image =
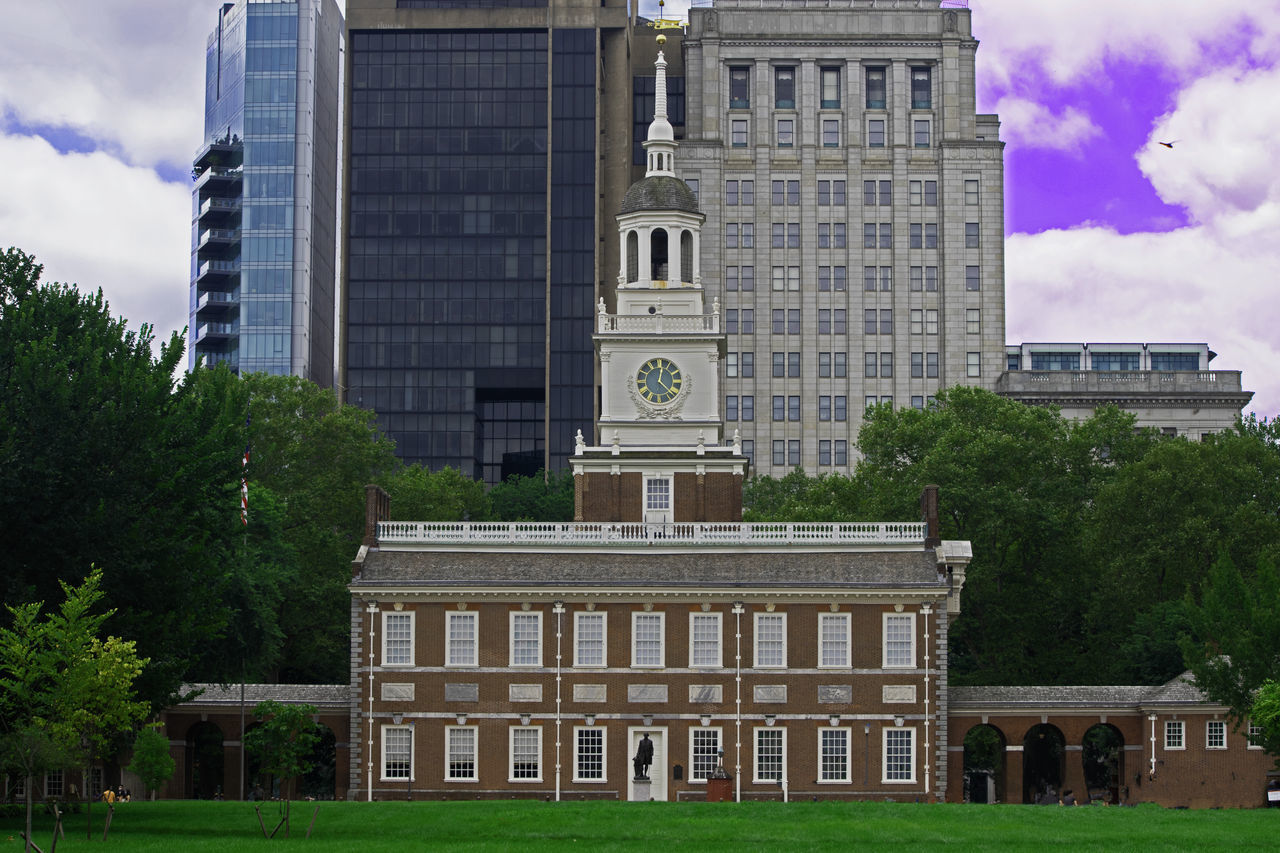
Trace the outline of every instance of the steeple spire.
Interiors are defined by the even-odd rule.
[[[677,145],[674,139],[674,132],[667,115],[666,61],[663,51],[659,49],[655,65],[656,72],[655,93],[655,112],[654,117],[648,129],[647,138],[643,145],[647,153],[647,167],[646,176],[674,176],[674,153]],[[666,35],[659,33],[656,39],[659,48],[666,43]],[[660,16],[663,4],[660,0]]]

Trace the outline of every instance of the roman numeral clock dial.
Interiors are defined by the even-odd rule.
[[[637,372],[636,385],[642,398],[651,404],[662,405],[672,401],[679,395],[683,379],[680,368],[667,358],[652,358],[645,362]]]

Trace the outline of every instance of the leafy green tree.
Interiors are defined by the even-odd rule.
[[[863,505],[867,497],[862,483],[840,474],[832,473],[811,477],[806,476],[801,468],[797,468],[777,480],[763,475],[752,477],[744,487],[744,520],[750,522],[829,522],[863,518]]]
[[[396,519],[418,521],[487,521],[491,515],[491,505],[483,484],[465,476],[459,470],[449,467],[434,472],[420,465],[403,466],[383,480],[390,499],[390,511]]]
[[[496,520],[552,522],[573,520],[575,507],[575,484],[572,472],[567,468],[557,472],[540,471],[532,477],[513,475],[492,487],[489,492],[493,515]]]
[[[1211,699],[1230,707],[1229,715],[1237,729],[1255,714],[1255,702],[1260,698],[1259,689],[1280,675],[1280,576],[1273,562],[1265,557],[1258,560],[1256,570],[1247,578],[1225,553],[1212,566],[1199,605],[1188,594],[1187,604],[1192,631],[1183,640],[1183,651],[1197,687]],[[1280,731],[1264,731],[1263,747],[1271,754],[1280,757]],[[1268,703],[1272,701],[1272,692],[1262,695]],[[1265,714],[1272,705],[1264,704],[1262,709]]]
[[[111,611],[93,613],[94,607],[101,598],[102,573],[95,571],[77,588],[63,583],[64,602],[57,611],[42,615],[42,602],[6,606],[14,624],[0,630],[0,723],[3,727],[5,768],[26,775],[28,843],[31,835],[33,777],[43,770],[57,769],[77,758],[85,765],[101,753],[113,738],[133,728],[146,712],[147,705],[134,699],[133,683],[147,661],[138,659],[131,642],[97,636]]]
[[[154,801],[158,789],[173,776],[177,764],[171,755],[168,739],[158,731],[155,726],[147,726],[138,733],[134,743],[132,761],[127,770],[139,777]]]
[[[255,706],[254,713],[262,722],[245,733],[245,748],[259,760],[262,771],[281,779],[281,791],[285,800],[290,798],[290,781],[312,769],[309,758],[319,741],[319,726],[312,718],[317,712],[314,706],[306,705],[287,705],[268,699]]]
[[[1280,682],[1268,678],[1257,690],[1250,713],[1250,721],[1261,729],[1261,737],[1254,740],[1273,756],[1280,756]]]

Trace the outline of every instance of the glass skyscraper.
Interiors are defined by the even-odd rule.
[[[345,229],[343,382],[347,402],[373,409],[404,460],[438,468],[448,465],[489,482],[563,465],[578,429],[590,431],[595,415],[592,326],[599,285],[614,269],[603,258],[621,193],[629,183],[630,125],[626,6],[619,0],[541,3],[484,3],[467,0],[348,0]]]
[[[207,43],[204,139],[193,164],[193,210],[189,356],[191,364],[227,362],[235,371],[299,375],[329,388],[334,372],[339,55],[344,21],[333,0],[239,0],[223,4]]]

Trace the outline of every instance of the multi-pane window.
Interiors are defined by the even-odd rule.
[[[938,270],[936,266],[926,266],[924,271],[925,273],[925,292],[936,292],[938,289]]]
[[[825,109],[838,109],[840,105],[840,67],[823,67],[819,69],[820,83],[820,108]]]
[[[574,665],[581,667],[602,667],[606,665],[605,651],[606,621],[606,612],[575,612],[574,636],[575,642],[575,650]]]
[[[968,291],[977,291],[981,289],[980,269],[978,265],[966,265],[965,270],[965,289]]]
[[[787,334],[798,335],[801,331],[801,314],[800,309],[787,309]],[[842,315],[843,311],[836,310],[836,314]]]
[[[877,232],[875,223],[864,223],[863,248],[875,248]]]
[[[1226,749],[1226,721],[1216,720],[1206,722],[1206,749]]]
[[[1185,722],[1180,720],[1166,720],[1164,728],[1164,748],[1167,750],[1180,750],[1185,749]]]
[[[821,122],[821,140],[823,147],[838,147],[840,143],[839,123],[839,119],[827,119],[823,118]]]
[[[975,222],[965,222],[965,248],[978,248],[980,245],[980,238],[979,223]]]
[[[738,399],[738,395],[728,395],[726,398],[726,409],[725,420],[731,422],[739,420]]]
[[[793,422],[798,422],[800,419],[800,397],[797,395],[788,396],[788,415],[787,420]]]
[[[747,457],[750,462],[754,465],[754,440],[742,440],[742,449],[743,455]]]
[[[755,782],[781,782],[784,774],[785,742],[785,729],[777,728],[756,728],[755,733]]]
[[[721,735],[721,728],[701,727],[690,729],[690,781],[704,781],[712,776],[718,767]]]
[[[833,400],[834,404],[834,417],[836,422],[843,422],[847,420],[847,396],[843,395],[836,395]]]
[[[966,309],[966,330],[968,334],[981,334],[981,320],[980,309],[974,308]]]
[[[864,334],[869,335],[875,335],[877,332],[877,314],[876,309],[864,309]]]
[[[741,399],[741,421],[748,422],[754,421],[754,395],[744,395]]]
[[[922,290],[923,284],[923,267],[919,266],[911,266],[909,269],[909,287],[911,291],[918,292]]]
[[[780,422],[784,420],[785,416],[785,397],[782,395],[774,395],[772,398],[772,420],[775,422]]]
[[[818,464],[821,466],[829,466],[831,463],[831,440],[819,440],[818,445]]]
[[[914,742],[915,728],[883,728],[884,739],[883,744],[883,782],[888,783],[898,782],[903,783],[915,782]]]
[[[646,498],[645,505],[647,511],[669,511],[671,507],[671,479],[664,477],[653,477],[645,479],[645,490]]]
[[[922,237],[923,231],[923,225],[920,223],[909,223],[909,248],[915,249],[919,249],[923,247],[923,241]]]
[[[772,371],[773,378],[783,378],[785,374],[786,357],[784,352],[778,351],[771,353]]]
[[[825,728],[819,730],[819,768],[818,783],[844,783],[850,781],[849,740],[850,732],[849,728]]]
[[[879,224],[879,248],[887,249],[892,247],[892,223],[885,222]]]
[[[777,131],[776,144],[780,147],[793,147],[795,139],[795,119],[778,119],[776,125]]]
[[[754,352],[741,352],[741,375],[745,378],[754,378]]]
[[[605,781],[605,729],[597,727],[582,727],[575,729],[574,748],[574,781]]]
[[[878,367],[878,355],[874,352],[864,353],[864,378],[876,378]]]
[[[383,770],[382,779],[410,779],[412,756],[412,727],[407,726],[382,726]]]
[[[915,614],[886,613],[884,617],[883,628],[883,664],[885,668],[915,667]]]
[[[892,309],[880,309],[879,314],[879,333],[882,335],[888,335],[893,333],[893,313]]]
[[[846,248],[846,223],[818,223],[818,248]]]
[[[478,666],[478,614],[474,612],[457,612],[449,611],[447,615],[446,654],[446,666]]]
[[[727,378],[737,378],[739,375],[739,357],[737,352],[730,352],[726,354],[725,367],[725,374]]]
[[[886,122],[882,119],[869,119],[867,122],[867,141],[868,147],[873,147],[882,148],[886,146]]]
[[[979,182],[977,179],[966,179],[964,182],[964,196],[966,205],[976,205],[980,203]]]
[[[850,665],[850,616],[846,613],[819,614],[819,667],[846,667]]]
[[[819,395],[818,416],[819,421],[831,421],[831,399],[830,395]]]
[[[886,67],[867,67],[865,73],[866,109],[886,109]]]
[[[938,227],[936,223],[924,223],[924,248],[929,249],[936,249],[938,241]]]
[[[509,748],[510,762],[510,780],[514,782],[541,781],[541,727],[511,727]]]
[[[414,614],[410,612],[384,612],[383,617],[384,642],[383,655],[383,666],[412,666],[414,662],[413,638],[414,630]]]
[[[939,374],[939,353],[935,352],[926,352],[926,378],[937,378]]]
[[[931,122],[926,119],[914,119],[912,123],[913,125],[913,143],[915,148],[928,148],[931,144]]]
[[[915,335],[919,335],[923,334],[923,309],[910,309],[910,334]]]
[[[782,667],[786,665],[786,615],[778,613],[756,613],[755,621],[754,667]]]
[[[799,180],[792,180],[776,179],[771,181],[771,204],[780,206],[784,205],[795,206],[799,205],[800,197]]]
[[[924,397],[921,395],[913,395],[911,398],[911,408],[918,410],[924,410]]]
[[[446,770],[445,779],[450,780],[477,780],[477,726],[447,726],[445,730],[446,740]]]
[[[725,204],[729,206],[750,205],[754,204],[754,181],[746,179],[726,180]]]
[[[845,440],[835,440],[834,459],[834,465],[841,466],[847,465],[847,446],[848,442]]]
[[[937,181],[924,181],[924,202],[925,206],[937,206],[938,202],[937,185]]]
[[[788,440],[788,464],[793,467],[800,465],[801,461],[800,456],[800,440]]]
[[[864,266],[864,291],[871,292],[875,292],[877,278],[876,271],[876,267],[872,266]]]
[[[737,334],[739,331],[739,313],[738,309],[726,309],[725,316],[725,328],[726,334]]]
[[[725,244],[727,248],[738,248],[740,240],[740,227],[739,223],[726,223],[726,235]]]
[[[931,109],[931,69],[927,67],[912,67],[911,72],[911,89],[912,109]]]
[[[663,641],[664,613],[645,613],[637,612],[632,614],[632,667],[660,667],[664,665],[664,645]]]
[[[800,377],[801,371],[801,352],[789,352],[787,355],[787,375],[791,378],[796,378]]]
[[[847,378],[847,352],[833,352],[832,356],[833,360],[833,374],[835,378]]]
[[[775,109],[792,109],[796,108],[795,93],[795,66],[780,66],[774,68],[775,102]]]
[[[729,68],[729,85],[730,109],[745,109],[750,107],[750,66],[734,66]]]
[[[831,352],[820,352],[818,355],[818,375],[822,378],[829,378],[831,375]]]
[[[825,206],[836,205],[841,206],[846,205],[846,180],[819,180],[818,185],[818,206]]]
[[[1249,719],[1246,729],[1246,737],[1249,749],[1262,749],[1263,730],[1262,727]]]
[[[59,798],[63,796],[64,790],[64,772],[61,770],[54,770],[46,773],[45,778],[45,796],[48,798]]]
[[[748,121],[745,119],[734,119],[730,121],[731,137],[731,148],[747,147],[748,143]]]
[[[893,352],[882,352],[880,355],[880,374],[881,378],[893,378]]]
[[[690,613],[690,667],[719,667],[721,663],[721,613]]]
[[[925,335],[934,335],[938,334],[938,309],[925,309]]]
[[[510,666],[541,666],[541,613],[533,612],[511,612],[510,617],[510,633],[511,637],[510,658]]]
[[[981,352],[968,352],[966,355],[966,376],[970,378],[981,377]]]
[[[912,352],[910,355],[910,378],[923,378],[924,367],[923,352]]]
[[[771,453],[772,463],[775,467],[785,465],[785,440],[772,440]]]

